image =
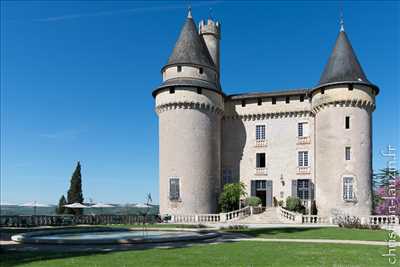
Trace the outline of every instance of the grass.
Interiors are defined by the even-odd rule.
[[[347,240],[355,240],[378,241],[385,241],[388,237],[388,231],[384,230],[357,229],[353,229],[332,227],[326,227],[324,228],[260,228],[233,230],[227,230],[228,232],[241,233],[249,235],[255,237],[263,238],[286,239],[324,239]]]
[[[197,267],[206,266],[277,266],[281,267],[288,266],[367,266],[371,267],[378,266],[389,266],[387,259],[381,256],[388,249],[383,246],[327,244],[285,243],[275,243],[263,242],[243,241],[230,243],[201,245],[179,248],[169,248],[147,249],[119,252],[85,253],[70,253],[64,252],[54,253],[32,252],[8,252],[1,256],[1,266],[47,267],[92,266],[100,267],[125,266],[193,266]]]

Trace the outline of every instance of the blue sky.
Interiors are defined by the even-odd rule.
[[[160,69],[168,58],[185,19],[188,2],[67,2],[17,2],[1,2],[1,201],[20,203],[35,200],[46,203],[56,203],[61,195],[66,193],[71,175],[79,159],[82,164],[84,198],[96,201],[119,203],[143,201],[146,192],[150,192],[158,203],[158,131],[152,91],[161,81]],[[340,2],[256,2],[192,2],[195,21],[208,17],[211,6],[213,17],[222,22],[221,61],[221,81],[225,94],[310,87],[317,83],[331,51],[339,29]],[[343,5],[346,31],[368,78],[380,87],[381,92],[377,99],[377,108],[373,115],[374,169],[383,167],[385,162],[378,152],[390,143],[400,149],[399,130],[400,117],[399,113],[400,8],[397,2],[369,1],[365,2],[347,2]]]

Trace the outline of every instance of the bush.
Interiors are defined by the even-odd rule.
[[[284,201],[282,200],[281,199],[278,203],[278,204],[281,208],[284,204]]]
[[[305,208],[302,204],[300,199],[296,197],[294,197],[289,196],[286,200],[286,206],[285,208],[290,211],[298,212],[304,214],[305,212]]]
[[[316,215],[318,214],[317,205],[316,207],[316,202],[314,199],[311,204],[311,208],[310,209],[311,215]]]
[[[223,189],[223,191],[220,196],[219,201],[220,209],[224,212],[228,212],[233,211],[239,209],[239,206],[240,198],[246,196],[245,185],[241,182],[239,183],[234,183],[226,184]]]
[[[342,212],[338,210],[333,211],[334,218],[339,227],[347,228],[362,229],[366,229],[377,230],[381,229],[379,225],[376,225],[362,224],[360,218],[356,216],[353,216],[347,215]]]
[[[246,207],[247,206],[255,207],[260,205],[262,201],[260,201],[262,200],[258,197],[253,196],[251,197],[246,198],[245,203]]]

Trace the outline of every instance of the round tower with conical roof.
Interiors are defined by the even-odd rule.
[[[340,31],[336,41],[335,46],[318,84],[311,92],[312,96],[312,106],[315,116],[315,138],[316,142],[315,149],[316,199],[319,216],[331,216],[339,210],[343,213],[355,216],[370,215],[372,208],[372,189],[371,185],[372,173],[372,144],[371,131],[372,113],[375,108],[375,97],[379,91],[378,87],[369,81],[364,73],[341,23]]]
[[[163,82],[153,93],[156,104],[156,109],[159,119],[159,170],[160,192],[160,214],[196,214],[215,213],[217,209],[217,199],[220,188],[221,158],[221,123],[224,107],[224,100],[219,81],[218,69],[215,65],[207,45],[197,29],[189,9],[188,15],[172,53],[167,63],[162,69]]]

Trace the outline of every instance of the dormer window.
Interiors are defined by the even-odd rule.
[[[203,68],[199,68],[199,74],[203,74],[204,70],[203,72]]]
[[[177,72],[181,72],[182,70],[182,66],[177,66]]]
[[[272,97],[272,104],[276,104],[276,97]]]

